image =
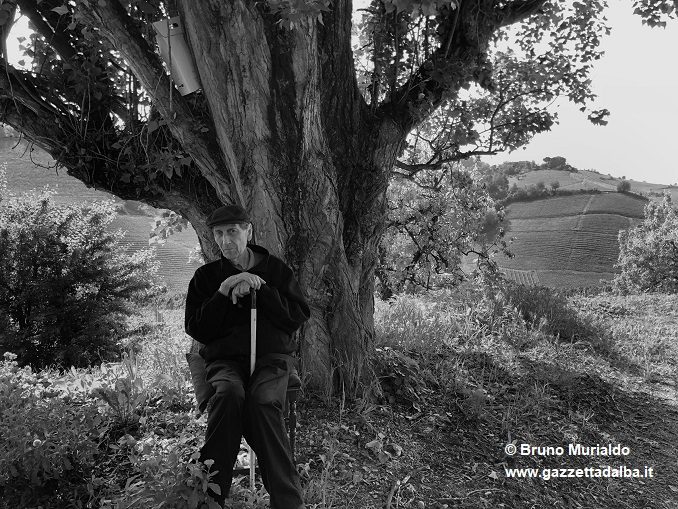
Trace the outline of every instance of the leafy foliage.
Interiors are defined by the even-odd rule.
[[[0,361],[0,434],[3,438],[0,444],[0,490],[4,502],[24,500],[22,504],[32,502],[37,506],[40,502],[58,505],[76,499],[86,502],[89,498],[86,482],[98,452],[98,437],[106,431],[106,423],[91,400],[79,400],[66,405],[61,398],[55,397],[56,392],[50,382],[51,373],[35,373],[28,367],[18,367],[15,354],[5,353],[4,360]]]
[[[500,251],[505,252],[507,246],[503,239],[503,229],[499,226],[503,216],[503,209],[497,209],[482,185],[477,182],[466,171],[444,167],[441,171],[430,170],[421,172],[411,179],[396,180],[389,188],[390,210],[388,227],[380,246],[380,264],[377,270],[382,296],[386,298],[397,293],[457,284],[481,271],[496,271],[496,266],[492,259],[493,254]],[[463,258],[472,254],[477,256],[475,269],[465,272],[462,266]]]
[[[189,413],[165,414],[167,407],[161,404],[162,387],[145,387],[134,357],[126,357],[121,370],[101,365],[98,372],[71,370],[63,374],[52,371],[35,372],[29,367],[18,367],[15,354],[6,353],[0,365],[0,434],[4,437],[0,447],[0,492],[3,502],[34,506],[67,507],[80,506],[144,508],[161,504],[182,509],[217,508],[217,504],[208,494],[209,489],[219,489],[210,480],[216,474],[198,460],[197,441],[202,433]],[[170,443],[151,430],[181,434],[180,438]]]
[[[665,27],[667,22],[678,18],[678,6],[675,1],[669,0],[634,0],[633,5],[635,9],[634,13],[641,16],[645,25],[652,26]]]
[[[620,231],[619,238],[620,253],[616,267],[622,271],[614,280],[615,287],[624,292],[643,291],[661,291],[671,293],[678,293],[678,213],[669,196],[665,196],[661,202],[650,201],[645,208],[645,219],[640,225],[629,230]]]
[[[106,228],[116,216],[111,203],[60,206],[53,201],[50,191],[20,197],[3,197],[0,216],[0,308],[3,312],[0,321],[0,348],[17,353],[20,363],[35,365],[83,366],[114,357],[119,351],[118,341],[124,336],[126,317],[135,313],[138,305],[147,302],[162,290],[153,282],[157,266],[152,250],[129,253],[122,247],[123,232],[109,233]]]

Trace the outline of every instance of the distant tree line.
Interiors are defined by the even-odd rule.
[[[572,189],[566,190],[562,189],[559,181],[555,180],[549,183],[541,181],[525,186],[520,186],[516,183],[511,184],[509,179],[525,173],[549,170],[577,173],[578,169],[568,163],[565,157],[557,156],[544,158],[542,163],[538,164],[533,161],[522,161],[506,162],[496,165],[490,165],[478,159],[466,164],[467,168],[473,168],[476,174],[476,178],[486,189],[488,193],[500,207],[514,202],[531,201],[551,197],[556,195],[565,196],[579,194],[595,194],[603,191],[595,189]],[[623,177],[617,185],[617,192],[631,193],[631,183]]]
[[[525,173],[549,170],[570,172],[574,173],[580,170],[567,163],[566,158],[559,156],[554,157],[545,157],[542,164],[538,164],[533,161],[522,161],[506,162],[496,165],[490,165],[479,160],[473,161],[473,168],[477,174],[476,178],[486,189],[489,195],[501,206],[505,206],[511,203],[521,201],[528,201],[546,198],[557,195],[568,195],[600,192],[595,190],[562,190],[559,181],[553,181],[547,184],[543,181],[539,181],[535,184],[519,187],[517,183],[510,184],[509,179]]]

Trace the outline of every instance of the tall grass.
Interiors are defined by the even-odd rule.
[[[388,302],[376,300],[375,305],[375,323],[376,343],[377,347],[386,346],[393,346],[403,349],[433,352],[440,352],[446,345],[450,345],[459,332],[457,320],[449,307],[449,301],[432,299],[406,295],[400,295]]]

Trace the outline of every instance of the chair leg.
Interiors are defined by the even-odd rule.
[[[295,449],[296,427],[296,400],[289,401],[289,426],[288,428],[292,459],[295,460]]]

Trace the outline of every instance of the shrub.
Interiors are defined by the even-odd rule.
[[[503,297],[508,306],[516,308],[527,324],[534,328],[538,328],[544,332],[562,339],[573,341],[590,337],[595,333],[593,325],[586,319],[580,316],[574,308],[570,306],[564,295],[550,288],[538,286],[528,286],[511,282],[507,282],[503,290]]]
[[[20,364],[70,366],[85,366],[97,361],[110,359],[119,353],[117,341],[125,332],[125,317],[135,312],[140,305],[150,300],[161,291],[153,282],[158,267],[151,250],[129,253],[121,246],[122,232],[111,233],[106,230],[116,216],[111,202],[79,205],[57,205],[52,199],[54,192],[44,191],[17,197],[0,197],[0,279],[3,283],[0,287],[0,351],[16,352]]]
[[[671,293],[678,293],[678,212],[672,205],[671,199],[667,196],[660,202],[649,202],[645,208],[645,220],[632,230],[620,231],[618,236],[620,248],[618,263],[614,266],[622,271],[614,279],[615,287],[622,292],[645,291],[661,291]]]
[[[431,387],[436,385],[436,380],[428,370],[422,368],[417,360],[405,353],[389,347],[376,348],[374,360],[375,371],[379,379],[381,391],[390,404],[401,404],[408,408],[411,407],[419,411],[421,407],[433,393]]]
[[[618,183],[616,188],[618,192],[628,192],[631,190],[631,186],[630,182],[624,179],[623,179],[618,182]]]
[[[212,479],[217,472],[211,472],[201,463],[197,461],[197,452],[187,461],[174,451],[158,450],[156,443],[140,442],[128,435],[119,440],[120,453],[124,453],[125,459],[132,466],[134,474],[128,480],[124,488],[112,497],[112,507],[123,507],[127,509],[145,509],[151,507],[170,507],[176,509],[218,509],[222,507],[209,495],[209,490],[219,491],[219,487]]]

